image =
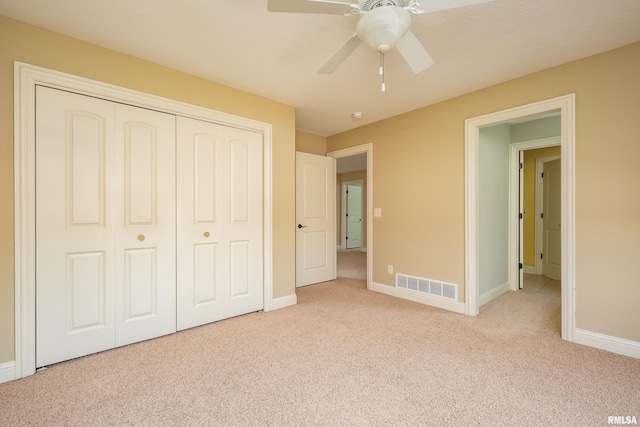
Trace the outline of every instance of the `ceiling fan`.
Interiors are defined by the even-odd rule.
[[[485,2],[492,0],[425,0],[426,7],[422,8],[417,0],[357,0],[357,4],[328,0],[268,0],[267,9],[271,12],[286,12],[349,15],[361,15],[356,27],[356,32],[347,41],[329,60],[318,72],[322,74],[332,74],[362,42],[377,50],[380,54],[380,73],[383,77],[382,89],[384,92],[384,54],[395,47],[415,73],[420,73],[432,65],[434,61],[415,35],[409,29],[411,22],[411,14],[420,14]]]

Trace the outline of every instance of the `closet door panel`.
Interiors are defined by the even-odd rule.
[[[208,323],[225,318],[225,301],[229,298],[224,285],[226,274],[226,254],[223,217],[224,213],[224,128],[216,124],[182,117],[178,117],[177,184],[178,191],[177,206],[178,212],[177,225],[178,229],[177,236],[178,257],[177,326],[179,330]]]
[[[229,257],[229,289],[228,316],[234,316],[263,309],[263,241],[262,237],[263,227],[263,143],[261,134],[241,129],[225,128],[225,140],[227,144],[229,202],[227,208],[226,240]]]
[[[121,197],[120,210],[117,216],[116,263],[116,345],[124,345],[170,333],[176,332],[175,315],[176,290],[175,245],[175,116],[145,109],[117,104],[115,121],[116,137],[116,175],[118,179]]]
[[[112,210],[117,201],[115,197],[114,161],[113,104],[102,100],[38,86],[36,108],[36,335],[36,366],[39,367],[111,348],[115,342],[115,326],[113,314],[115,273],[113,241],[115,237]]]

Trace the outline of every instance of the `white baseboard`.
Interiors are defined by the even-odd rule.
[[[580,344],[608,351],[630,357],[640,359],[640,342],[633,341],[584,330],[576,328],[574,334],[574,342]]]
[[[276,310],[297,304],[297,296],[295,293],[293,294],[282,297],[277,298],[273,298],[271,302],[271,306],[269,309],[264,311],[272,311]]]
[[[529,266],[525,265],[523,270],[525,274],[537,274],[536,271],[536,267],[534,266]]]
[[[3,383],[14,380],[16,379],[15,362],[13,361],[1,364],[0,365],[0,384]]]
[[[483,293],[479,297],[479,306],[482,306],[503,294],[509,291],[509,284],[510,283],[506,282],[493,288]]]
[[[387,285],[374,282],[371,282],[369,289],[373,291],[423,304],[451,311],[461,314],[466,314],[466,304],[456,301],[450,301],[446,299],[437,297]]]

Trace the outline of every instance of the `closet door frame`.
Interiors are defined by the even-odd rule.
[[[35,99],[36,87],[40,85],[104,99],[181,116],[208,121],[261,133],[263,137],[263,277],[264,292],[263,311],[270,311],[283,307],[282,303],[273,300],[272,263],[272,128],[271,124],[216,111],[64,73],[15,61],[14,66],[14,171],[15,238],[15,378],[21,378],[34,374],[36,363],[35,357],[36,333],[35,308]]]

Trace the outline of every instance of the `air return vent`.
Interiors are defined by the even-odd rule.
[[[396,274],[396,287],[431,295],[452,300],[457,301],[458,297],[458,285],[441,281],[434,280],[401,274]]]

